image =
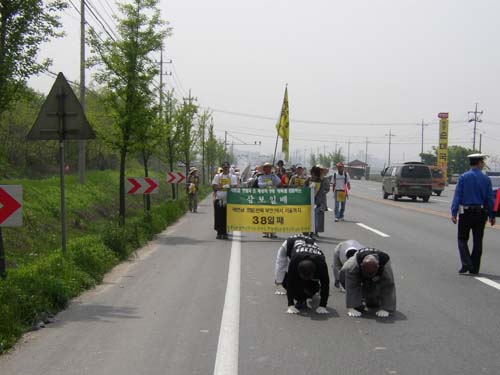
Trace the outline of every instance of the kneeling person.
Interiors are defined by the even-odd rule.
[[[336,247],[334,251],[333,260],[333,265],[332,265],[334,276],[334,286],[337,288],[341,288],[341,291],[344,291],[340,284],[340,271],[342,267],[346,262],[350,258],[355,255],[358,250],[365,247],[356,240],[347,240],[339,243]]]
[[[394,279],[389,255],[382,251],[371,248],[359,249],[356,255],[347,260],[340,272],[340,281],[346,290],[346,299],[347,315],[354,317],[362,316],[360,311],[364,305],[368,308],[377,308],[376,316],[385,318],[396,309],[396,297]]]
[[[276,284],[281,283],[286,290],[288,305],[287,313],[294,314],[298,313],[300,308],[306,308],[306,299],[311,299],[316,293],[320,292],[320,306],[316,309],[316,313],[323,314],[329,313],[326,307],[329,295],[329,279],[328,270],[324,254],[315,244],[306,243],[295,239],[293,247],[290,252],[288,269],[284,276],[278,264],[282,264],[283,256],[278,252],[276,271]],[[295,301],[298,302],[294,307]]]

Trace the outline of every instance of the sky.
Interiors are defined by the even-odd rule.
[[[285,86],[288,85],[290,116],[290,150],[293,159],[314,153],[332,152],[340,147],[348,159],[363,158],[367,146],[369,160],[387,162],[389,154],[389,133],[394,134],[391,138],[391,162],[418,160],[421,149],[422,120],[424,125],[424,152],[438,144],[438,112],[450,112],[449,144],[473,148],[473,127],[468,114],[478,102],[478,110],[483,112],[476,136],[477,149],[481,132],[482,151],[492,156],[500,154],[500,73],[500,36],[498,20],[500,2],[496,0],[354,0],[350,1],[322,0],[301,1],[297,0],[160,0],[162,16],[174,30],[165,43],[165,59],[172,59],[172,64],[165,64],[165,72],[173,74],[165,77],[166,88],[174,88],[177,98],[187,97],[190,89],[200,107],[212,109],[217,137],[226,138],[239,149],[273,154],[276,138],[275,125],[281,110]],[[62,71],[69,80],[79,81],[79,15],[71,5],[61,16],[66,36],[44,45],[39,56],[53,58],[52,72]],[[112,28],[115,24],[111,13],[120,14],[112,0],[87,0]],[[41,75],[30,80],[30,86],[47,93],[54,79]],[[95,19],[88,15],[88,23],[98,30],[102,29]],[[80,0],[71,0],[79,8]],[[86,84],[95,85],[90,77]]]

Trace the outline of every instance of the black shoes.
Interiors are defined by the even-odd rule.
[[[304,309],[308,306],[307,305],[305,300],[300,300],[302,301],[297,301],[297,303],[295,305],[296,308],[300,310]]]
[[[467,266],[463,265],[459,271],[458,270],[459,274],[464,274],[468,272],[471,272],[469,273],[474,274],[472,266]],[[477,272],[476,273],[477,275]]]
[[[227,234],[223,234],[222,237],[222,239],[228,239],[228,235]]]
[[[218,233],[216,237],[216,239],[222,239],[222,235]]]

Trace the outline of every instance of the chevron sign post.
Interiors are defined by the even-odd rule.
[[[158,190],[159,184],[158,180],[152,178],[146,177],[144,178],[127,178],[127,194],[154,194],[159,192]]]
[[[185,174],[184,174],[180,172],[167,172],[167,183],[172,184],[178,183],[182,183],[186,178]]]

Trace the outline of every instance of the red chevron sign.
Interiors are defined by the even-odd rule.
[[[147,177],[143,178],[127,178],[128,183],[127,190],[127,194],[149,194],[158,193],[159,184],[158,180],[152,178]]]
[[[185,174],[184,174],[180,172],[167,172],[167,183],[171,184],[178,183],[182,183],[186,178]]]
[[[22,226],[22,185],[0,185],[0,227],[15,227]]]

